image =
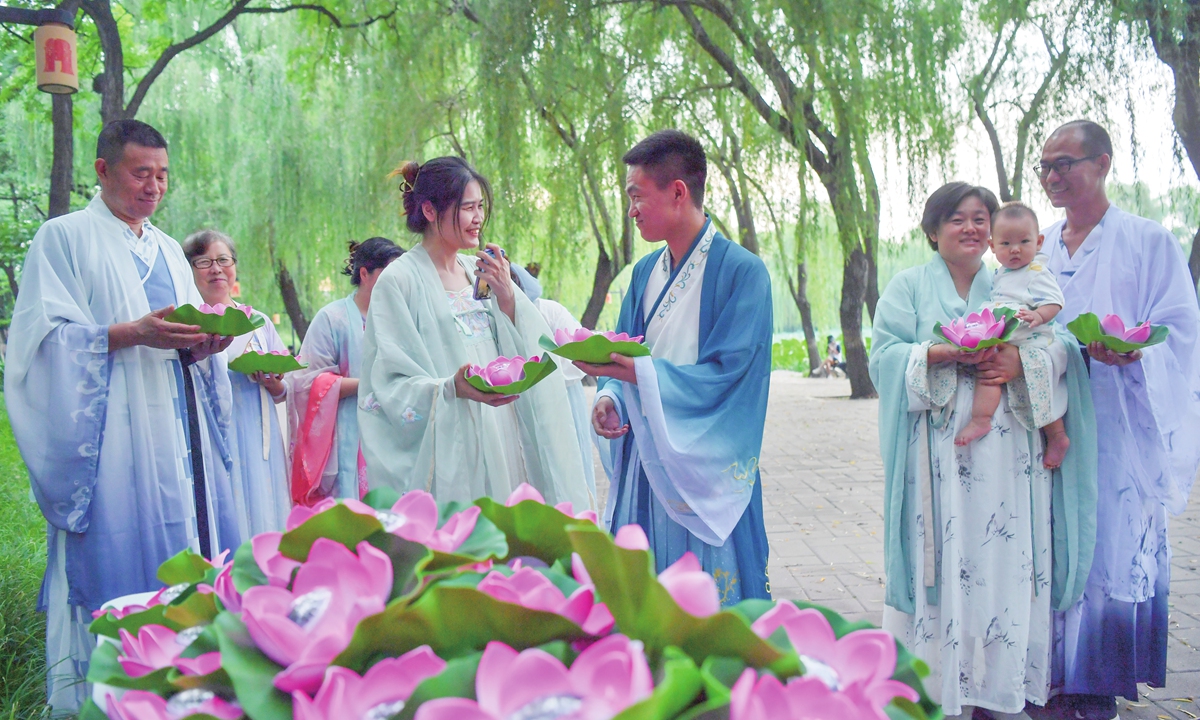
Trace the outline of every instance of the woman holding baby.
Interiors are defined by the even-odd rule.
[[[926,201],[921,227],[936,255],[929,263],[899,273],[885,289],[876,310],[870,371],[880,397],[880,436],[885,475],[885,536],[886,604],[883,626],[929,665],[933,674],[925,684],[949,717],[970,717],[974,707],[983,707],[999,718],[1023,718],[1026,701],[1044,706],[1051,686],[1052,611],[1067,609],[1080,595],[1090,566],[1095,529],[1095,425],[1084,364],[1075,342],[1055,337],[1052,318],[1061,303],[1048,289],[1035,253],[1041,242],[1036,217],[1024,205],[1001,208],[986,188],[955,181],[940,188]],[[1009,308],[1022,322],[1006,344],[975,352],[955,346],[934,335],[934,328],[985,308]],[[1000,279],[982,261],[990,243],[1001,260]]]

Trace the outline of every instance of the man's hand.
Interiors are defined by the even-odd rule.
[[[484,393],[467,382],[465,372],[471,366],[467,364],[461,367],[454,377],[454,382],[456,397],[482,403],[494,407],[500,407],[511,403],[518,399],[519,395],[505,395],[494,393]]]
[[[1005,343],[995,347],[996,352],[991,358],[977,364],[976,378],[981,384],[997,386],[1005,384],[1018,377],[1023,376],[1023,368],[1019,351],[1016,346]]]
[[[214,335],[205,335],[205,340],[191,348],[192,360],[196,362],[202,361],[212,355],[222,352],[231,344],[233,337],[231,336],[225,337],[213,334]]]
[[[282,399],[285,391],[285,387],[283,381],[283,374],[259,371],[251,374],[251,379],[265,388],[276,402]]]
[[[613,363],[605,364],[595,364],[580,362],[574,362],[575,366],[587,374],[594,377],[609,377],[635,385],[637,384],[637,379],[634,362],[634,358],[613,353],[609,356]]]
[[[150,313],[136,321],[109,325],[109,350],[112,351],[141,345],[159,349],[179,349],[194,348],[209,339],[209,335],[201,332],[199,326],[168,322],[164,318],[174,311],[174,306],[169,306]]]
[[[616,439],[626,434],[629,430],[629,424],[622,425],[613,400],[609,397],[601,397],[593,409],[592,421],[595,432],[600,436],[609,439]]]
[[[1144,356],[1141,350],[1136,350],[1127,354],[1118,353],[1109,349],[1101,342],[1091,342],[1087,347],[1087,351],[1090,358],[1110,366],[1123,367],[1138,361]]]

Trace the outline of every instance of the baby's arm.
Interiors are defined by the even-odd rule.
[[[1056,304],[1047,304],[1032,310],[1023,309],[1017,312],[1017,318],[1027,323],[1030,328],[1035,328],[1041,325],[1051,322],[1054,318],[1061,310],[1061,306]]]

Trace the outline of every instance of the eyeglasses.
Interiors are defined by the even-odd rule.
[[[1077,163],[1098,159],[1102,154],[1089,156],[1080,158],[1060,158],[1050,163],[1042,162],[1036,163],[1033,167],[1034,172],[1041,178],[1046,178],[1052,169],[1059,175],[1065,175],[1070,172],[1073,166]]]
[[[236,264],[235,258],[227,255],[222,255],[215,258],[211,258],[205,257],[197,258],[191,261],[192,266],[197,269],[208,269],[215,263],[221,267],[229,267]]]

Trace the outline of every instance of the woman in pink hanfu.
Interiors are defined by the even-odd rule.
[[[291,489],[293,503],[311,505],[326,497],[359,499],[367,491],[366,466],[359,448],[357,406],[363,332],[373,289],[381,271],[405,251],[386,238],[375,237],[360,243],[350,243],[350,256],[343,272],[350,277],[355,289],[351,294],[322,308],[313,319],[301,346],[299,358],[308,368],[288,374],[290,387],[288,413],[291,444]]]

